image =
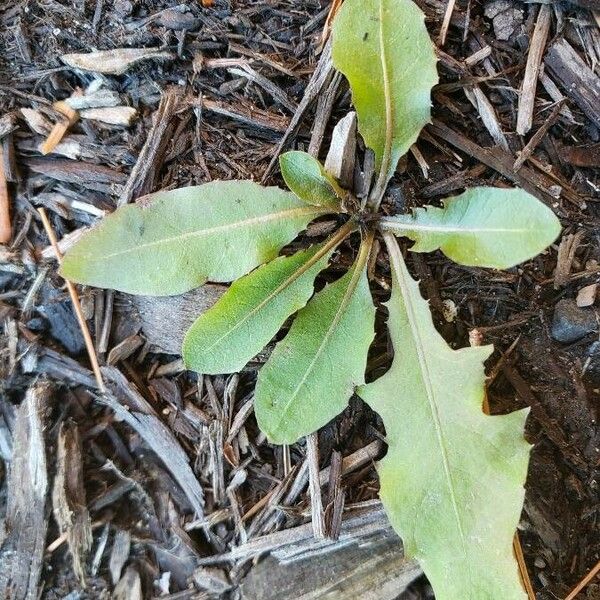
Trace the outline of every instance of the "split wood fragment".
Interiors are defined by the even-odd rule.
[[[66,54],[61,57],[62,61],[69,66],[77,69],[105,74],[120,75],[124,73],[139,62],[152,59],[157,60],[172,60],[176,57],[172,53],[164,51],[158,48],[120,48],[112,50],[87,53],[76,53]]]
[[[596,75],[568,42],[561,37],[550,46],[545,59],[545,64],[568,95],[597,127],[600,126],[600,77]]]
[[[535,103],[536,90],[542,57],[547,41],[551,23],[552,7],[547,4],[543,4],[540,8],[533,35],[531,39],[525,72],[518,103],[518,113],[516,130],[520,135],[524,135],[531,129],[533,118]]]
[[[61,533],[66,536],[73,565],[73,569],[81,585],[85,587],[86,578],[85,573],[86,559],[92,545],[92,532],[90,516],[87,507],[83,476],[83,458],[81,441],[77,426],[73,424],[67,424],[63,422],[59,430],[57,450],[57,472],[55,477],[52,495],[54,514]]]
[[[152,127],[148,133],[146,140],[117,203],[119,207],[124,205],[137,198],[153,191],[158,174],[161,168],[168,144],[173,132],[173,119],[181,104],[182,98],[181,90],[172,86],[164,92],[156,112],[153,117]]]
[[[51,389],[47,382],[38,382],[28,389],[25,398],[17,410],[13,438],[13,457],[9,467],[7,488],[8,494],[4,527],[6,535],[0,548],[0,597],[13,600],[36,600],[41,594],[39,583],[42,569],[46,534],[48,525],[47,514],[48,474],[45,441],[46,425],[45,420]]]

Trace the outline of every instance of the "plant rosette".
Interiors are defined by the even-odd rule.
[[[482,412],[485,389],[484,362],[492,350],[490,346],[452,350],[436,330],[427,304],[406,267],[396,236],[413,240],[410,252],[440,251],[459,264],[506,270],[537,255],[557,239],[561,227],[553,211],[523,190],[479,187],[443,201],[440,207],[418,208],[410,214],[383,216],[378,210],[399,160],[416,141],[422,128],[430,121],[432,87],[437,83],[436,58],[420,9],[410,0],[345,0],[333,24],[333,63],[350,84],[360,134],[375,156],[376,179],[363,205],[343,202],[349,195],[313,156],[295,150],[279,157],[282,175],[291,192],[246,181],[223,181],[153,194],[106,217],[65,255],[61,274],[73,281],[135,294],[168,295],[184,293],[208,281],[233,283],[219,301],[196,320],[186,335],[182,351],[186,367],[205,374],[237,372],[269,343],[293,314],[297,316],[258,374],[254,400],[257,423],[273,444],[291,444],[326,424],[343,410],[354,392],[382,415],[389,452],[379,464],[380,495],[390,521],[402,539],[406,554],[419,560],[439,600],[516,600],[525,598],[511,548],[522,507],[530,447],[522,436],[527,411],[492,417]],[[374,337],[375,308],[370,291],[367,267],[375,236],[384,238],[392,281],[388,327],[395,354],[390,369],[373,383],[364,383],[368,351]],[[357,233],[362,238],[355,260],[346,274],[315,293],[315,280],[344,240]],[[280,254],[314,219],[335,214],[340,226],[326,241],[286,256]],[[358,206],[349,213],[346,204]]]

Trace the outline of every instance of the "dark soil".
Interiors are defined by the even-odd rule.
[[[311,502],[305,485],[287,506],[284,498],[306,458],[304,443],[284,450],[265,443],[248,408],[256,370],[264,356],[233,377],[203,377],[184,371],[177,355],[176,320],[195,318],[204,299],[149,307],[125,295],[93,289],[78,289],[100,361],[121,373],[127,389],[136,388],[188,457],[205,496],[205,522],[194,525],[190,500],[141,433],[100,402],[77,321],[51,252],[36,207],[46,207],[58,239],[97,220],[100,211],[113,211],[148,137],[156,136],[156,147],[147,149],[151,170],[133,182],[132,199],[148,191],[224,179],[262,179],[316,66],[329,7],[327,0],[214,1],[174,4],[162,0],[2,2],[0,6],[0,137],[11,204],[12,238],[0,251],[0,312],[5,330],[0,342],[0,464],[4,475],[11,460],[17,408],[40,378],[51,382],[42,417],[49,481],[60,471],[57,450],[64,426],[74,427],[82,442],[79,460],[85,490],[75,514],[90,513],[93,535],[92,549],[81,556],[88,587],[81,588],[66,543],[54,543],[61,534],[48,493],[41,515],[48,527],[39,588],[42,598],[150,598],[166,592],[172,598],[242,597],[239,584],[259,560],[219,561],[218,557],[254,538],[310,521]],[[443,336],[456,348],[475,340],[497,348],[489,363],[489,404],[493,414],[530,407],[527,437],[534,444],[520,533],[527,568],[538,598],[563,598],[600,559],[600,426],[600,341],[592,320],[588,333],[567,345],[552,338],[553,313],[560,299],[572,299],[600,277],[600,104],[586,104],[586,95],[600,94],[600,32],[597,14],[569,2],[552,3],[550,32],[542,55],[545,79],[537,84],[532,129],[524,136],[517,135],[518,100],[540,4],[511,1],[458,0],[440,56],[440,84],[434,91],[434,122],[417,142],[426,170],[410,154],[402,160],[383,207],[390,212],[428,204],[473,185],[523,186],[556,211],[563,223],[562,241],[528,263],[504,272],[456,266],[440,254],[410,255],[409,265],[421,282]],[[373,459],[384,454],[379,420],[356,398],[347,410],[319,434],[320,468],[372,444],[379,450],[341,477],[346,507],[378,499]],[[98,83],[118,94],[120,104],[135,107],[138,116],[129,127],[80,118],[54,153],[43,157],[38,149],[58,116],[51,104]],[[146,59],[119,76],[73,70],[60,60],[65,53],[124,48],[157,48],[173,53],[172,60]],[[589,71],[579,85],[564,82],[584,75],[557,64],[551,52],[557,42],[567,42]],[[340,82],[319,155],[325,157],[332,128],[351,108],[347,84]],[[308,148],[319,99],[308,108],[285,147]],[[447,2],[419,0],[433,40],[438,41]],[[371,378],[389,361],[387,342],[382,332],[371,351]],[[388,275],[381,255],[373,288],[377,303],[386,300]],[[522,168],[513,171],[514,160],[541,127],[545,127]],[[426,582],[421,578],[401,598],[430,598]],[[331,272],[350,262],[354,246],[348,243]],[[2,485],[0,514],[4,519],[12,491]],[[600,598],[598,579],[577,598]],[[442,314],[450,301],[457,307],[457,317],[449,322]],[[276,168],[265,178],[271,184],[282,184]],[[173,103],[159,111],[161,96],[172,94]],[[216,558],[210,571],[196,569],[209,557]],[[327,223],[308,232],[315,237],[323,236]],[[119,578],[127,592],[113,591]],[[253,75],[243,75],[242,64],[250,65]],[[557,94],[566,99],[555,113]],[[597,313],[598,302],[582,310]],[[465,60],[482,50],[480,61]],[[485,101],[495,116],[485,116]],[[237,59],[225,65],[216,58]]]

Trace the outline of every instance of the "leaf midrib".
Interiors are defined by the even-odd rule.
[[[499,228],[495,227],[491,228],[464,228],[453,226],[433,226],[398,221],[393,217],[381,219],[381,224],[384,229],[394,231],[417,231],[445,233],[499,233],[518,234],[529,233],[532,229],[524,228]]]
[[[234,326],[229,329],[220,337],[209,346],[203,348],[203,354],[212,350],[226,338],[232,334],[244,323],[269,303],[290,285],[297,280],[346,237],[353,227],[353,224],[348,227],[343,227],[325,243],[321,249],[300,266],[274,290],[268,295],[242,318],[236,322]]]
[[[95,255],[90,256],[91,261],[97,261],[104,260],[133,253],[145,249],[169,244],[173,242],[178,242],[196,237],[201,237],[251,226],[260,223],[264,223],[281,219],[285,217],[293,217],[313,213],[315,217],[329,213],[331,210],[310,206],[305,207],[298,207],[255,217],[241,221],[232,222],[204,229],[197,230],[179,234],[171,237],[162,238],[153,242],[149,242],[119,251],[99,256]]]
[[[406,310],[409,326],[414,340],[421,373],[433,422],[436,430],[436,435],[440,449],[444,471],[459,532],[464,553],[466,554],[466,542],[464,530],[458,509],[458,504],[454,488],[454,484],[450,470],[448,454],[444,440],[443,430],[438,412],[427,361],[424,350],[424,346],[418,326],[414,308],[410,298],[410,293],[404,293],[410,288],[409,283],[405,279],[401,267],[403,260],[396,242],[391,233],[386,233],[384,236],[395,275],[398,282]]]
[[[385,50],[383,25],[384,23],[384,9],[383,7],[385,0],[380,0],[379,5],[379,36],[380,56],[384,93],[385,121],[385,130],[384,145],[380,169],[370,202],[377,208],[383,195],[388,179],[388,172],[391,160],[391,152],[393,140],[393,107],[391,95],[390,79],[390,75],[388,71],[388,64],[387,55]]]
[[[356,260],[353,273],[347,288],[343,296],[338,309],[319,346],[313,358],[307,368],[301,380],[280,413],[281,417],[278,422],[279,424],[283,423],[291,405],[313,369],[318,359],[323,352],[333,332],[336,328],[350,302],[352,295],[356,289],[366,263],[370,251],[373,237],[369,241],[361,243],[360,253]],[[280,425],[274,430],[279,431]]]

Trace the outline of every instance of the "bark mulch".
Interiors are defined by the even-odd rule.
[[[8,598],[321,598],[433,598],[416,565],[406,559],[379,506],[374,461],[385,454],[380,421],[359,399],[318,434],[293,447],[272,447],[258,431],[252,412],[253,382],[269,348],[239,374],[204,378],[185,371],[178,353],[184,326],[218,298],[224,288],[210,285],[176,298],[138,298],[99,289],[77,288],[108,394],[101,395],[67,288],[62,280],[38,209],[44,207],[62,250],[102,216],[148,192],[221,179],[248,178],[281,185],[275,157],[284,148],[306,149],[324,160],[335,124],[351,110],[347,83],[333,72],[326,42],[331,5],[326,0],[212,1],[114,0],[20,0],[0,5],[0,237],[0,315],[4,334],[0,338],[0,596]],[[494,414],[529,406],[527,437],[534,446],[519,536],[529,575],[538,599],[564,598],[600,559],[599,511],[600,413],[600,351],[597,291],[600,273],[600,2],[523,3],[512,0],[418,0],[438,48],[440,81],[433,94],[435,116],[395,175],[383,207],[396,210],[432,203],[472,185],[521,186],[551,207],[562,220],[564,234],[554,247],[526,264],[504,272],[457,266],[439,254],[410,255],[409,266],[420,281],[442,335],[455,347],[492,342],[496,349],[489,363],[489,405]],[[369,371],[375,377],[390,359],[386,337],[381,332],[372,348]],[[374,297],[384,302],[390,278],[382,259],[375,268]],[[360,139],[356,149],[355,181],[369,168]],[[576,598],[600,599],[600,581],[592,579]],[[332,223],[320,222],[305,235],[321,239]],[[352,259],[353,247],[346,245],[331,273]],[[84,56],[99,50],[113,50],[110,60]],[[314,523],[327,537],[313,537]]]

